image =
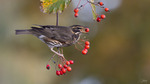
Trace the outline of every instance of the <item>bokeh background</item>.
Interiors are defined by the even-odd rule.
[[[98,23],[92,20],[92,16],[87,16],[86,12],[91,13],[90,9],[85,7],[79,14],[79,18],[74,18],[73,10],[75,7],[75,2],[78,2],[78,0],[74,0],[66,10],[63,13],[59,15],[59,25],[68,26],[75,24],[77,24],[89,26],[90,32],[88,35],[91,43],[91,47],[87,55],[83,55],[77,50],[73,46],[64,48],[64,53],[67,59],[72,59],[76,62],[72,66],[72,72],[65,75],[59,77],[55,75],[55,70],[52,62],[51,65],[51,70],[46,70],[45,66],[52,54],[48,47],[38,39],[33,36],[29,35],[25,35],[15,36],[15,29],[25,29],[29,28],[34,24],[51,25],[55,25],[55,15],[53,14],[50,15],[42,13],[39,8],[39,0],[0,0],[0,84],[150,84],[150,4],[149,6],[150,0],[138,0],[134,1],[130,0],[100,0],[105,2],[105,5],[111,9],[111,13],[106,13],[103,11],[99,11],[99,14],[106,14],[106,19]],[[113,7],[115,3],[119,3],[114,8]]]

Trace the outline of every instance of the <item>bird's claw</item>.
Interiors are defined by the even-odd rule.
[[[58,55],[62,57],[64,57],[64,55],[59,53]]]

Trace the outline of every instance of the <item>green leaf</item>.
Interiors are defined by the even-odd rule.
[[[52,13],[56,13],[58,12],[62,13],[65,8],[67,8],[71,1],[72,0],[40,0],[41,2],[41,3],[40,7],[42,12],[45,13],[50,13],[48,14]]]
[[[94,4],[90,4],[92,8],[93,19],[96,20],[97,16],[96,13],[96,9]],[[94,0],[88,0],[93,3],[94,3]]]

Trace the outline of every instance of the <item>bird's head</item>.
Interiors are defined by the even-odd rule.
[[[71,26],[73,33],[77,34],[86,33],[89,31],[89,29],[87,27],[79,25],[73,25]],[[86,30],[88,29],[88,31]]]

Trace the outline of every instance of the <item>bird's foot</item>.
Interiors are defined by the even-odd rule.
[[[59,53],[57,55],[59,56],[64,57],[64,55]]]
[[[50,48],[52,52],[53,52],[59,56],[64,57],[64,55],[53,50],[53,48]]]

